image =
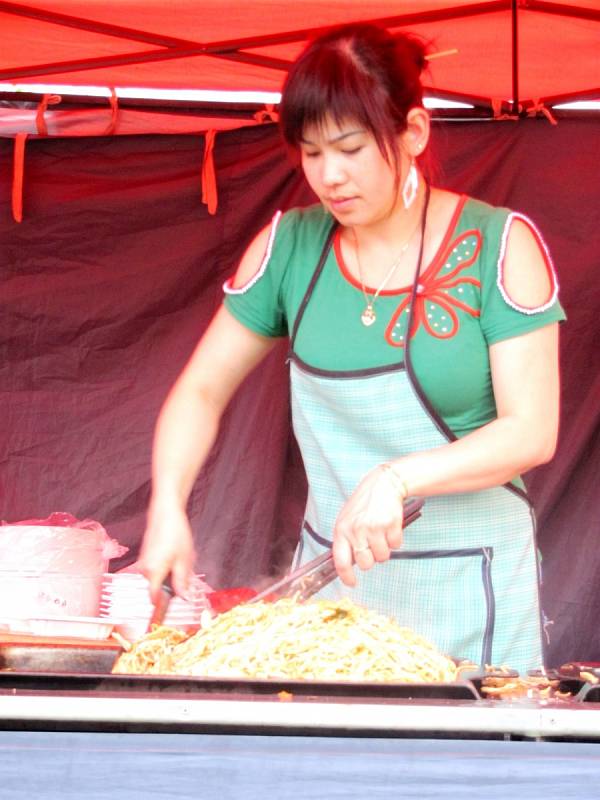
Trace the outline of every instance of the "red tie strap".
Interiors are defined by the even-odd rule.
[[[216,214],[218,201],[216,178],[214,163],[213,153],[216,134],[216,130],[212,129],[206,132],[205,139],[205,145],[203,158],[201,175],[202,189],[202,202],[207,205],[209,214],[213,215]]]

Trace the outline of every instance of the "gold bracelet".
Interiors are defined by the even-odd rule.
[[[401,500],[403,501],[409,496],[409,491],[406,482],[398,474],[394,468],[390,463],[386,462],[380,465],[383,470],[394,480],[396,488],[400,490],[401,496]]]

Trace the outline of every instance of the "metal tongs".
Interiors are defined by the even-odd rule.
[[[148,623],[146,632],[149,633],[153,630],[154,626],[162,626],[171,600],[175,593],[172,583],[172,577],[170,572],[162,582],[157,599],[156,599],[151,616]]]
[[[293,597],[299,602],[305,601],[334,580],[337,576],[332,550],[328,551],[288,574],[253,597],[248,603],[255,603],[274,595],[278,598]],[[406,527],[421,516],[421,510],[424,504],[424,499],[415,497],[408,500],[404,503],[403,527]]]

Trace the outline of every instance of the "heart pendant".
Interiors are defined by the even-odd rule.
[[[365,309],[361,315],[361,320],[364,326],[368,327],[372,325],[376,320],[376,315],[372,305],[369,304]]]

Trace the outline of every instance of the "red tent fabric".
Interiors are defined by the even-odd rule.
[[[438,93],[478,98],[487,104],[493,98],[526,101],[564,97],[599,96],[600,10],[598,0],[562,0],[558,3],[535,0],[347,0],[177,0],[167,3],[161,0],[34,0],[30,3],[0,2],[0,27],[2,34],[0,81],[24,83],[55,83],[117,87],[140,87],[278,91],[286,68],[314,29],[338,23],[369,19],[382,20],[391,28],[408,28],[430,41],[433,53],[457,52],[432,60],[427,83]]]
[[[135,558],[143,531],[149,494],[152,432],[160,404],[222,298],[221,284],[233,271],[248,240],[279,210],[314,201],[312,194],[290,162],[274,125],[224,132],[216,137],[214,158],[220,199],[215,216],[200,201],[200,176],[205,136],[159,135],[33,140],[27,144],[23,223],[16,224],[10,214],[10,172],[0,169],[0,243],[3,280],[0,304],[0,518],[11,522],[62,510],[101,521],[112,536],[132,549],[113,569]],[[518,123],[436,123],[432,148],[439,166],[436,183],[527,213],[543,230],[557,269],[568,320],[561,330],[563,393],[560,443],[555,460],[525,476],[538,512],[544,583],[544,608],[551,619],[549,664],[577,658],[600,661],[598,570],[598,476],[600,469],[600,417],[596,345],[599,329],[600,287],[597,277],[600,189],[597,179],[597,122],[570,118],[553,127],[545,120],[522,120]],[[198,566],[216,588],[256,584],[264,575],[287,565],[298,535],[304,498],[304,475],[289,434],[285,342],[240,389],[225,416],[218,441],[194,489],[189,508],[199,554]],[[0,164],[11,160],[12,142],[0,139]]]
[[[0,236],[4,272],[0,340],[0,493],[2,518],[10,521],[64,510],[98,519],[135,554],[142,534],[149,491],[152,428],[162,400],[221,297],[221,281],[232,272],[248,238],[278,209],[312,201],[308,190],[288,162],[273,125],[256,126],[255,108],[236,116],[205,107],[195,114],[118,108],[105,101],[93,108],[70,108],[59,118],[60,104],[4,101],[0,88]],[[512,98],[536,112],[538,98],[549,107],[555,98],[599,97],[600,4],[595,0],[569,2],[437,0],[410,2],[342,0],[173,0],[34,0],[34,4],[0,2],[0,81],[130,87],[278,90],[288,62],[313,28],[350,20],[377,19],[424,34],[434,52],[459,51],[433,60],[427,82],[437,93],[464,99],[513,119]],[[539,512],[547,613],[553,618],[550,664],[577,657],[600,660],[597,536],[598,378],[594,363],[599,301],[596,271],[598,244],[597,118],[564,120],[554,127],[545,119],[434,125],[438,183],[529,213],[546,234],[557,265],[569,320],[563,336],[563,420],[559,458],[527,478]],[[203,568],[216,586],[252,582],[289,558],[302,504],[303,474],[289,436],[283,351],[251,378],[224,420],[223,436],[199,480],[190,504],[192,523],[203,543]],[[247,125],[212,137],[197,133]],[[116,136],[112,135],[167,132],[188,135]]]

